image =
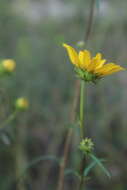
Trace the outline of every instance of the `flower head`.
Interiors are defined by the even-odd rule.
[[[14,60],[10,59],[6,59],[1,62],[1,66],[2,66],[4,71],[10,73],[14,71],[16,66],[16,64]]]
[[[84,139],[80,142],[79,149],[84,153],[88,154],[92,152],[94,148],[94,144],[90,138],[86,138]]]
[[[102,59],[102,57],[101,53],[97,53],[95,57],[92,57],[90,52],[87,50],[83,50],[78,53],[76,51],[74,48],[66,44],[63,44],[63,45],[67,50],[70,60],[75,67],[75,70],[79,77],[84,80],[88,82],[92,81],[93,82],[95,83],[97,80],[107,75],[109,75],[116,72],[123,70],[125,70],[124,68],[120,66],[113,63],[106,63],[106,60],[104,59]]]
[[[27,99],[23,97],[19,98],[18,98],[15,103],[17,109],[21,111],[23,111],[27,109],[28,109],[29,105],[29,103]]]

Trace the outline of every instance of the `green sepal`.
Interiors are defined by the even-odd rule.
[[[97,83],[100,78],[101,77],[99,77],[96,75],[90,72],[89,72],[86,70],[81,69],[77,67],[74,68],[74,69],[78,77],[86,82],[93,82],[95,85]]]

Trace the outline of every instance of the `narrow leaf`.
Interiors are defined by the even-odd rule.
[[[102,163],[95,155],[91,154],[90,155],[90,156],[98,165],[106,175],[110,178],[111,178],[111,174],[109,172],[104,166]]]
[[[96,164],[96,162],[94,161],[91,163],[90,164],[87,168],[85,168],[84,172],[84,176],[87,176],[90,171]]]
[[[85,168],[84,173],[85,178],[91,170],[96,166],[97,163],[94,159],[93,162],[89,164],[87,168]],[[104,159],[100,159],[101,162],[106,161]]]
[[[80,176],[78,172],[72,169],[66,169],[64,173],[66,175],[73,175],[79,178],[80,178]]]
[[[24,174],[28,171],[27,170],[31,168],[37,164],[41,161],[47,161],[45,160],[55,161],[56,163],[60,163],[60,161],[56,156],[50,155],[44,155],[46,156],[41,156],[36,158],[33,160],[28,164],[19,178],[20,178],[24,175],[26,175]]]

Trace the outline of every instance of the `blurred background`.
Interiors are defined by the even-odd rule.
[[[16,120],[8,125],[4,130],[0,130],[0,190],[55,190],[57,186],[59,167],[56,157],[60,159],[63,153],[63,148],[70,121],[70,114],[76,78],[64,48],[60,45],[64,42],[76,47],[76,43],[84,39],[88,19],[90,0],[0,0],[0,59],[8,58],[12,58],[16,60],[17,66],[15,74],[11,77],[1,79],[0,86],[0,117],[1,123],[12,111],[12,103],[17,96],[27,96],[30,102],[30,107],[28,111],[19,115]],[[87,181],[87,190],[108,190],[127,190],[127,92],[127,77],[126,72],[121,72],[117,74],[107,77],[97,85],[89,85],[87,88],[86,123],[88,137],[90,137],[94,140],[96,148],[96,155],[107,160],[106,165],[113,176],[110,181],[97,166],[90,174],[91,178]],[[87,48],[95,54],[97,52],[102,52],[105,58],[122,66],[127,68],[127,4],[126,0],[96,0],[93,29]],[[73,148],[74,150],[70,152],[67,168],[77,169],[80,162],[79,155],[75,152],[77,148]],[[75,189],[75,185],[78,180],[71,174],[65,176],[65,189]],[[76,147],[79,140],[77,129],[74,132],[73,145]],[[23,178],[23,186],[18,187],[17,184]]]

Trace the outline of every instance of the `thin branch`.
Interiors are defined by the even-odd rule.
[[[92,30],[93,23],[94,13],[95,1],[97,0],[91,0],[90,11],[88,19],[88,25],[86,33],[84,39],[84,40],[86,44],[90,38],[90,37]]]
[[[68,131],[65,142],[63,154],[63,159],[60,165],[59,175],[58,186],[57,190],[63,190],[64,182],[64,172],[66,165],[68,157],[69,151],[70,146],[73,132],[73,128],[70,128]],[[75,93],[72,105],[72,110],[70,114],[71,114],[70,116],[72,124],[75,120],[76,116],[76,110],[78,102],[79,96],[79,92],[80,84],[78,80],[77,80],[75,84]]]

